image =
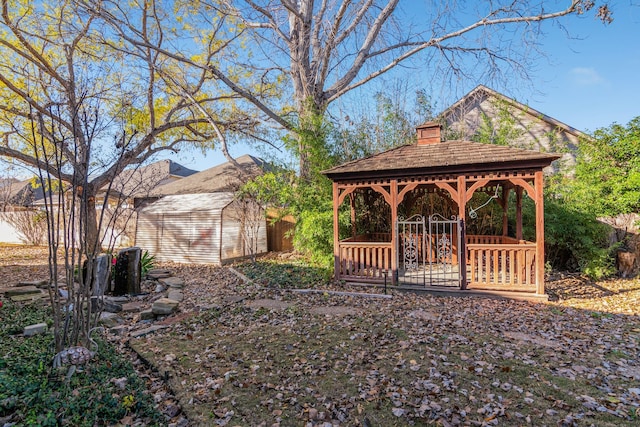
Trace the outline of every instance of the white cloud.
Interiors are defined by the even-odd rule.
[[[570,75],[573,82],[578,85],[585,86],[592,86],[599,85],[605,83],[605,79],[593,68],[577,67],[570,70]]]

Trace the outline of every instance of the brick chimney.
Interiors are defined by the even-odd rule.
[[[441,127],[439,123],[434,121],[430,121],[421,125],[416,128],[417,132],[417,145],[423,145],[436,144],[441,142]]]

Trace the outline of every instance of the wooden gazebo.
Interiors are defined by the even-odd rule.
[[[561,156],[534,151],[456,140],[442,142],[439,123],[431,122],[418,127],[418,140],[416,144],[402,146],[365,158],[349,162],[323,172],[333,183],[334,244],[335,278],[351,282],[380,283],[388,280],[393,284],[439,288],[474,289],[526,292],[539,296],[544,296],[544,246],[543,169]],[[361,214],[353,201],[358,194],[367,195],[366,200],[378,199],[378,206],[384,206],[388,229],[359,231],[353,226],[351,236],[341,240],[339,229],[340,207],[349,196],[352,222]],[[469,203],[475,192],[485,192],[502,207],[502,231],[496,235],[466,234],[468,214],[477,215]],[[523,240],[523,193],[535,202],[535,242]],[[409,212],[403,203],[416,200],[417,196],[440,200],[450,204],[452,216],[424,208],[426,202]],[[515,192],[515,219],[510,232],[508,212],[511,191]],[[407,217],[398,214],[402,210]]]

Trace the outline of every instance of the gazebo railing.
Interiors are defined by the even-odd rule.
[[[384,276],[383,271],[390,272],[392,266],[391,262],[392,250],[392,246],[391,242],[373,242],[341,241],[339,244],[339,274],[342,279],[358,281],[384,281]]]
[[[499,235],[466,235],[466,245],[473,244],[510,244],[531,243],[529,242],[521,241],[517,239],[511,237]]]
[[[497,288],[520,288],[535,291],[536,285],[535,270],[536,262],[536,243],[527,243],[509,244],[468,244],[466,249],[469,272],[467,279],[469,288],[480,288],[484,287]]]
[[[536,244],[526,241],[505,236],[491,235],[466,235],[466,256],[468,288],[514,289],[529,291],[536,291],[535,267],[536,263]],[[338,274],[341,279],[359,282],[384,282],[384,270],[388,273],[389,280],[391,280],[392,257],[394,253],[391,242],[379,240],[390,239],[389,233],[374,233],[376,234],[359,235],[339,242]]]

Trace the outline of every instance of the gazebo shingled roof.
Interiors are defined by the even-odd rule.
[[[413,173],[420,174],[456,173],[480,170],[484,172],[522,169],[524,167],[545,167],[562,156],[515,148],[465,141],[454,140],[433,144],[422,145],[414,144],[401,146],[378,154],[346,163],[322,172],[331,179],[340,177],[345,178],[351,175],[364,178],[386,176],[407,176]]]

